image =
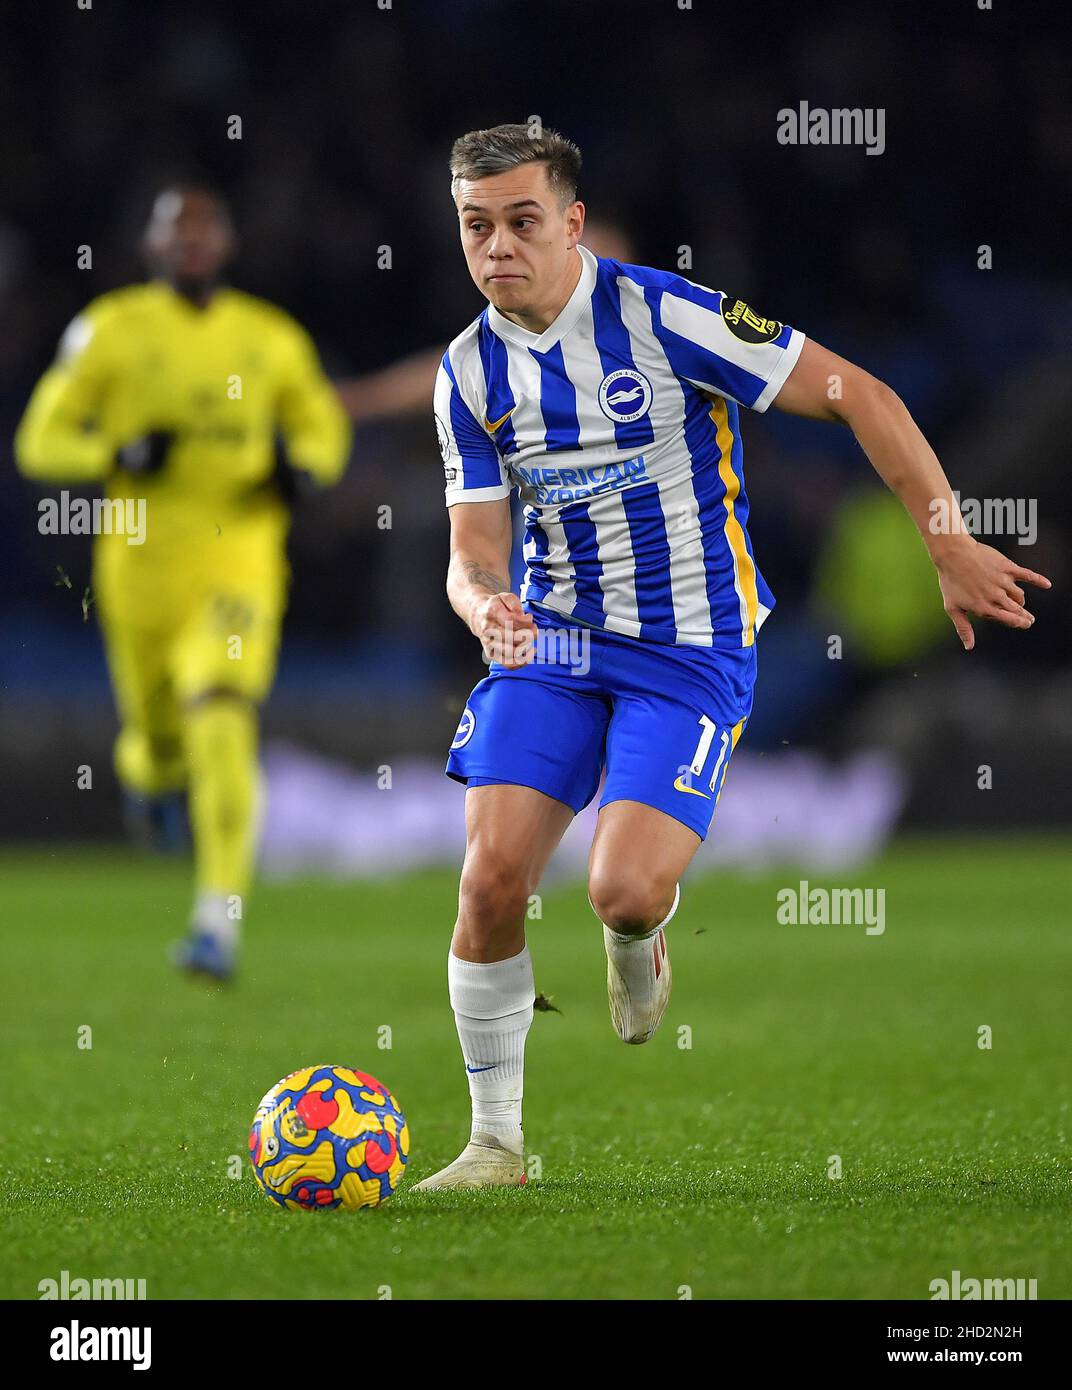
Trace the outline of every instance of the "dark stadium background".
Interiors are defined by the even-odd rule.
[[[39,535],[35,490],[14,474],[10,438],[65,325],[90,298],[141,276],[136,242],[154,190],[175,170],[206,170],[231,197],[243,244],[233,282],[288,308],[311,330],[331,374],[348,379],[452,338],[482,307],[458,250],[445,164],[452,137],[468,128],[536,115],[583,146],[588,213],[627,231],[639,262],[672,268],[683,243],[693,248],[692,278],[734,292],[885,378],[904,398],[964,496],[1038,499],[1037,543],[993,542],[1054,579],[1054,592],[1029,597],[1040,619],[1029,636],[984,629],[974,654],[963,654],[933,592],[933,623],[896,600],[921,552],[906,519],[876,580],[866,562],[875,551],[851,509],[880,488],[848,433],[783,417],[743,415],[756,556],[780,603],[760,638],[760,695],[746,749],[753,759],[809,747],[834,764],[866,749],[888,752],[907,773],[904,827],[1048,826],[1072,820],[1068,441],[1072,424],[1068,207],[1072,172],[1072,63],[1044,6],[870,5],[583,3],[441,0],[291,4],[96,4],[86,12],[69,3],[9,9],[0,61],[0,122],[6,197],[0,219],[0,835],[10,840],[118,834],[118,798],[80,794],[74,765],[109,766],[114,723],[98,633],[80,610],[89,568],[88,541]],[[296,517],[292,548],[295,577],[278,686],[264,717],[267,744],[311,750],[371,777],[381,764],[443,756],[466,693],[481,671],[475,645],[448,609],[442,588],[448,530],[431,412],[358,430],[348,475],[337,494]],[[813,106],[886,108],[886,152],[778,144],[775,113],[804,99]],[[882,640],[851,624],[873,598],[885,611]],[[93,246],[94,270],[76,270],[76,246]],[[977,789],[980,765],[994,767],[994,791]],[[826,656],[831,633],[845,637],[843,660]],[[242,115],[243,140],[227,140],[229,115]],[[377,507],[393,508],[392,530],[377,529]],[[392,246],[393,269],[376,268],[380,245]],[[977,269],[979,246],[992,246],[993,269]]]

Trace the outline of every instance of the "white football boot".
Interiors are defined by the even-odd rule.
[[[641,1044],[652,1038],[663,1017],[671,994],[672,973],[666,945],[664,929],[676,912],[680,898],[678,886],[672,907],[664,920],[652,934],[642,937],[625,938],[604,926],[604,940],[608,961],[608,995],[613,1025],[622,1041],[628,1044]]]
[[[518,1186],[527,1182],[523,1154],[507,1148],[497,1136],[479,1131],[473,1133],[469,1142],[457,1159],[443,1169],[414,1186],[413,1191],[473,1189],[497,1186]]]

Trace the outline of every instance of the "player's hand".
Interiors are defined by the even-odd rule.
[[[534,653],[536,626],[534,619],[523,610],[520,598],[512,592],[508,591],[488,596],[475,604],[470,617],[470,628],[480,641],[486,658],[509,669],[514,669],[531,663]]]
[[[945,608],[965,649],[971,651],[975,643],[975,635],[968,614],[994,621],[1008,627],[1027,630],[1036,619],[1026,608],[1023,583],[1049,590],[1052,581],[1042,575],[1022,567],[991,546],[983,544],[964,534],[957,544],[935,558]]]
[[[322,495],[325,490],[309,472],[292,461],[286,444],[282,437],[277,435],[274,446],[274,469],[269,481],[285,504],[293,510],[305,505]]]
[[[158,472],[163,466],[175,438],[174,433],[167,431],[153,431],[124,445],[116,452],[116,467],[129,473],[139,475],[148,475]]]
[[[293,510],[304,506],[321,496],[325,491],[307,471],[287,464],[275,472],[272,477],[271,482],[286,505]]]

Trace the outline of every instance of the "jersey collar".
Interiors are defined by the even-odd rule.
[[[507,318],[492,305],[488,307],[488,323],[495,333],[501,338],[540,353],[546,352],[555,346],[572,328],[590,301],[595,286],[597,274],[597,259],[585,246],[578,244],[577,249],[582,261],[581,273],[577,285],[560,313],[542,333],[536,334]]]
[[[214,288],[207,303],[203,305],[196,304],[174,288],[166,278],[159,277],[155,281],[165,299],[181,312],[198,321],[202,321],[222,304],[226,302],[228,287],[219,282]]]

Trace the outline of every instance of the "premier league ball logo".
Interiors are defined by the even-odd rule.
[[[611,373],[604,378],[599,390],[599,404],[604,414],[610,419],[618,423],[626,423],[639,419],[648,412],[652,399],[652,387],[647,378],[635,368],[624,368]]]

